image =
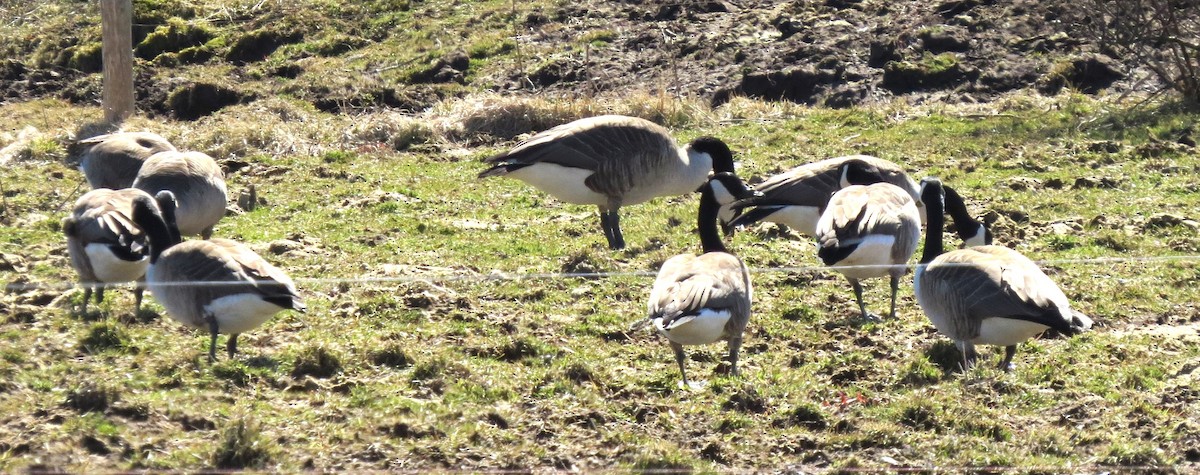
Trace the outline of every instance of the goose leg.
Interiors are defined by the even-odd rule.
[[[92,294],[92,289],[91,284],[84,284],[87,285],[84,289],[84,295],[82,301],[82,305],[80,309],[80,315],[86,315],[87,311],[87,307],[88,303],[91,298]]]
[[[977,354],[975,350],[974,344],[966,341],[960,341],[956,343],[962,354],[962,366],[963,372],[968,371],[974,364],[977,358]]]
[[[874,321],[880,321],[881,319],[876,315],[867,311],[863,298],[863,289],[860,282],[856,279],[848,279],[851,284],[852,284],[857,303],[860,309],[862,319],[869,322]]]
[[[96,298],[95,300],[97,305],[99,305],[103,302],[105,286],[103,285],[99,285],[96,290],[95,294]]]
[[[232,360],[237,350],[237,339],[239,335],[235,333],[230,335],[227,342],[227,351],[228,357]]]
[[[742,337],[728,339],[728,343],[730,370],[729,374],[735,376],[739,375],[737,364],[739,358],[740,348],[742,344]]]
[[[690,386],[686,376],[685,365],[685,356],[682,345],[672,342],[670,344],[681,373],[682,383],[682,387],[686,388]]]
[[[135,316],[141,313],[143,298],[144,289],[140,284],[133,290],[135,298],[135,307],[134,312]]]
[[[206,314],[205,317],[208,323],[211,334],[209,356],[209,363],[212,364],[215,360],[217,337],[218,339],[218,323],[214,315],[210,314]]]
[[[620,220],[618,210],[614,208],[606,212],[602,212],[602,224],[605,228],[605,234],[609,241],[610,249],[617,250],[622,249],[626,246],[620,227]]]
[[[1015,354],[1017,349],[1016,345],[1005,346],[1005,356],[1003,360],[999,364],[998,368],[1006,372],[1011,372],[1015,367],[1012,362],[1012,360]]]
[[[611,249],[615,249],[615,242],[611,225],[609,211],[600,208],[599,214],[601,227],[610,248]]]
[[[620,226],[619,212],[615,209],[611,211],[611,222],[613,233],[615,240],[615,247],[612,249],[624,249],[626,246]]]
[[[202,239],[206,239],[204,240],[210,239],[213,233],[213,226],[209,226],[202,231],[201,234]]]
[[[892,274],[890,282],[891,294],[890,319],[896,319],[896,307],[898,288],[899,284],[900,276]]]

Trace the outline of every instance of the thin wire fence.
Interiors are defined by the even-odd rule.
[[[292,279],[300,287],[355,284],[381,284],[471,282],[576,279],[587,280],[638,277],[654,277],[658,271],[550,272],[508,272],[496,270],[484,273],[466,269],[448,269],[446,271],[393,276],[364,276],[339,278],[297,277]],[[1035,264],[1042,268],[1074,265],[1155,264],[1200,262],[1200,255],[1177,255],[1173,256],[1140,256],[1034,260]],[[881,272],[894,269],[905,269],[912,272],[924,264],[912,263],[900,265],[823,266],[781,266],[748,268],[752,274],[785,273],[828,273],[846,270],[873,270]],[[99,288],[107,285],[96,283],[82,283],[74,281],[45,281],[41,282],[11,282],[4,287],[8,291],[47,290],[67,290],[73,288]],[[192,281],[157,284],[166,287],[185,287],[228,286],[237,282],[223,281]],[[1138,275],[1112,275],[1116,280],[1133,281],[1158,277]],[[943,264],[944,267],[969,266],[969,264]],[[139,282],[133,285],[143,287],[147,284]]]

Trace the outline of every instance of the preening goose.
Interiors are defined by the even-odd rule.
[[[173,151],[156,154],[145,160],[132,186],[141,189],[152,195],[164,190],[169,191],[175,196],[178,204],[177,216],[179,233],[184,236],[200,235],[206,239],[211,237],[213,226],[224,216],[227,202],[227,192],[222,170],[211,157],[201,152],[177,152]]]
[[[937,179],[927,179],[923,191],[923,197],[930,212],[924,251],[914,277],[916,299],[939,332],[953,339],[962,353],[964,370],[970,367],[978,357],[974,345],[983,344],[1004,346],[1006,351],[999,368],[1009,371],[1018,344],[1051,328],[1070,336],[1090,329],[1093,320],[1072,308],[1064,293],[1035,263],[1016,251],[1000,246],[989,245],[965,248],[943,253],[942,225],[943,187]]]
[[[683,345],[699,345],[724,340],[728,342],[730,373],[736,375],[738,358],[743,333],[751,313],[752,289],[748,270],[743,262],[727,250],[718,233],[717,220],[719,205],[715,196],[717,192],[727,192],[741,198],[753,193],[732,173],[718,173],[702,187],[698,216],[698,232],[704,253],[698,256],[688,253],[673,256],[662,264],[649,297],[647,317],[634,324],[632,328],[636,330],[649,322],[669,341],[681,373],[682,387],[691,387],[686,375]]]
[[[146,281],[151,293],[172,318],[188,326],[208,330],[211,335],[209,362],[215,360],[217,333],[230,333],[227,345],[228,354],[232,358],[236,351],[238,335],[259,326],[280,310],[292,309],[303,312],[306,308],[289,276],[263,259],[243,244],[227,239],[197,240],[180,242],[170,223],[174,200],[170,192],[164,191],[157,195],[158,208],[148,197],[136,198],[133,205],[134,221],[145,231],[149,241],[149,267],[146,274]]]
[[[840,189],[853,185],[866,185],[882,182],[890,183],[901,188],[911,196],[923,215],[923,205],[918,202],[920,196],[918,187],[898,165],[889,161],[867,155],[852,155],[828,159],[803,165],[769,178],[754,188],[763,195],[738,201],[731,206],[736,210],[750,209],[729,224],[733,226],[749,225],[763,220],[786,225],[810,236],[815,236],[817,225],[832,195]]]
[[[862,318],[866,320],[878,320],[879,316],[867,311],[863,300],[861,280],[889,275],[891,290],[890,318],[895,318],[896,300],[900,279],[907,271],[906,263],[916,250],[921,231],[921,217],[915,202],[906,190],[886,182],[868,185],[851,185],[836,192],[830,200],[816,227],[816,237],[819,243],[818,256],[826,266],[836,266],[852,285]]]
[[[78,143],[86,146],[81,155],[79,167],[92,189],[107,188],[117,190],[131,187],[143,162],[156,153],[177,150],[174,146],[161,136],[150,132],[119,132],[79,140]]]
[[[974,219],[970,214],[962,197],[951,187],[943,185],[945,197],[945,212],[951,216],[955,224],[956,232],[962,240],[964,247],[991,245],[994,237],[985,224]]]
[[[145,235],[141,228],[133,222],[133,201],[140,197],[153,204],[149,195],[138,189],[128,188],[117,190],[102,188],[87,192],[77,200],[71,215],[63,219],[62,228],[67,240],[68,251],[72,264],[85,288],[81,313],[85,313],[95,286],[96,304],[102,302],[106,284],[112,284],[137,281],[143,277],[149,264],[148,243]],[[135,312],[140,310],[143,291],[142,286],[134,288],[135,302]]]
[[[565,202],[598,205],[601,226],[611,249],[625,248],[619,221],[619,207],[646,202],[654,197],[681,195],[694,191],[703,184],[711,172],[734,172],[732,153],[721,140],[709,137],[697,139],[681,149],[665,128],[644,119],[614,115],[606,115],[577,120],[536,134],[511,150],[485,160],[492,166],[479,174],[480,178],[492,176],[510,176],[525,182]]]

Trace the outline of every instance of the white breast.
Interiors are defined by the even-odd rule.
[[[713,343],[723,338],[725,326],[732,314],[727,310],[720,310],[702,309],[697,316],[688,316],[675,320],[670,327],[664,328],[662,318],[655,318],[653,322],[658,331],[672,341],[684,345],[699,345]]]
[[[135,281],[144,275],[147,269],[149,262],[148,258],[132,261],[123,260],[112,253],[108,245],[97,243],[92,243],[85,246],[85,252],[94,272],[95,276],[99,281],[107,283],[118,283]]]

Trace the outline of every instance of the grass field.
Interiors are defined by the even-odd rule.
[[[3,106],[0,279],[10,286],[0,305],[0,471],[249,468],[272,470],[463,469],[667,469],[671,470],[984,467],[1025,472],[1102,471],[1129,466],[1195,471],[1200,454],[1198,266],[1196,149],[1174,141],[1198,116],[1171,104],[1124,106],[1065,94],[1054,98],[1016,97],[986,106],[893,106],[838,111],[740,100],[716,110],[676,101],[557,102],[548,98],[509,103],[464,99],[419,116],[325,114],[280,98],[229,108],[195,122],[134,119],[126,128],[156,130],[182,149],[205,150],[236,170],[227,176],[233,196],[253,183],[262,201],[253,212],[230,212],[215,234],[244,241],[295,277],[310,309],[306,314],[284,313],[242,338],[240,356],[206,363],[207,338],[162,316],[160,306],[135,316],[129,291],[112,290],[99,311],[80,316],[68,309],[79,301],[58,222],[85,185],[66,152],[73,136],[99,120],[99,111],[47,100]],[[714,374],[724,345],[689,350],[691,375],[710,383],[702,391],[677,390],[678,372],[664,340],[650,333],[628,333],[628,325],[642,316],[654,270],[670,255],[699,250],[693,231],[696,196],[663,199],[623,210],[628,250],[607,251],[593,208],[562,204],[512,179],[475,180],[479,159],[513,144],[469,129],[488,113],[501,123],[513,109],[558,120],[614,110],[669,122],[680,141],[711,133],[732,144],[742,176],[753,180],[805,162],[848,153],[868,153],[902,163],[916,176],[939,176],[966,195],[972,211],[991,222],[998,241],[1040,261],[1079,309],[1097,319],[1096,331],[1070,339],[1038,339],[1020,347],[1013,374],[993,369],[1000,352],[986,348],[984,365],[962,375],[956,349],[935,331],[916,305],[906,278],[896,320],[859,324],[852,293],[840,275],[819,268],[811,240],[767,225],[737,233],[729,244],[752,268],[756,299],[738,378]],[[869,282],[868,306],[885,308],[886,283]]]

